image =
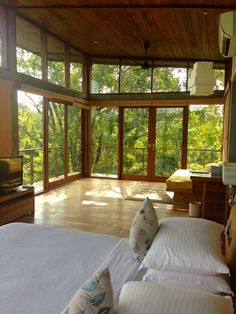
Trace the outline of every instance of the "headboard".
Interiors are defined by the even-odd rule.
[[[230,273],[232,289],[234,293],[235,296],[236,294],[236,204],[231,207],[231,209],[230,214],[226,228],[225,245],[225,250],[226,258],[230,268]],[[234,299],[234,306],[236,310],[236,296]]]

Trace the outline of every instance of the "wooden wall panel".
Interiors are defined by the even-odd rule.
[[[12,105],[11,101],[12,97],[12,84],[10,81],[0,80],[0,96],[1,100],[0,107],[0,156],[4,156],[11,155],[13,150],[13,139],[12,141],[13,136],[12,131],[13,127],[12,122]]]

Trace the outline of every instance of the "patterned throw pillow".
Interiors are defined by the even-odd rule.
[[[82,285],[82,286],[73,297],[66,308],[62,313],[63,314],[113,314],[114,312],[113,296],[113,292],[110,279],[110,274],[108,268],[100,272],[95,273],[89,280]]]
[[[147,252],[150,247],[154,237],[157,232],[159,225],[157,216],[152,204],[148,198],[146,198],[136,214],[132,223],[130,231],[129,243],[130,243],[132,249],[133,255],[136,261],[141,262],[145,256]]]

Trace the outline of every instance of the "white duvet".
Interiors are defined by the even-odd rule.
[[[0,227],[0,314],[57,314],[61,312],[74,294],[82,284],[96,271],[106,266],[110,269],[111,277],[115,300],[117,300],[122,285],[125,281],[134,279],[137,270],[139,265],[133,260],[130,247],[127,240],[112,236],[75,231],[52,227],[19,223],[13,223]]]

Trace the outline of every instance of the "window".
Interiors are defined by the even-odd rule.
[[[56,181],[64,178],[65,172],[65,153],[64,155],[65,149],[65,123],[64,125],[65,117],[65,105],[60,103],[53,102],[49,102],[48,115],[48,152],[49,178],[49,182]]]
[[[92,66],[92,74],[91,89],[91,93],[118,93],[119,83],[119,65],[109,64],[104,64],[94,63]]]
[[[48,72],[48,81],[60,85],[65,86],[65,58],[64,43],[49,35],[47,37],[47,52]]]
[[[37,78],[42,78],[42,70],[41,49],[41,45],[40,30],[29,23],[17,17],[16,22],[16,42],[17,48],[16,46],[17,64],[17,71]]]
[[[186,91],[187,69],[187,68],[164,67],[154,67],[153,72],[153,92],[177,92]]]
[[[140,65],[135,66],[131,65],[122,65],[121,70],[121,93],[150,93],[151,91],[151,69],[142,69]]]
[[[118,108],[93,108],[92,111],[92,171],[91,169],[92,174],[98,176],[102,176],[117,177],[118,165]]]
[[[83,91],[83,80],[82,65],[83,67],[82,61],[82,57],[80,53],[76,50],[72,48],[70,50],[70,88],[78,91],[81,92]]]
[[[225,71],[222,69],[214,69],[214,76],[216,81],[215,83],[214,90],[224,90],[224,79]]]
[[[191,105],[189,109],[188,139],[188,153],[187,168],[199,170],[203,168],[205,164],[209,163],[213,163],[221,161],[222,147],[223,121],[223,105]]]
[[[43,165],[44,157],[43,132],[43,97],[41,96],[21,91],[18,91],[18,123],[19,145],[19,153],[23,156],[24,160],[23,164],[24,168],[23,175],[23,180],[24,184],[30,184],[34,185],[36,192],[43,191],[43,185],[44,169]]]
[[[68,173],[69,175],[77,173],[81,171],[81,110],[82,109],[71,106],[67,106],[68,112],[68,166]]]

